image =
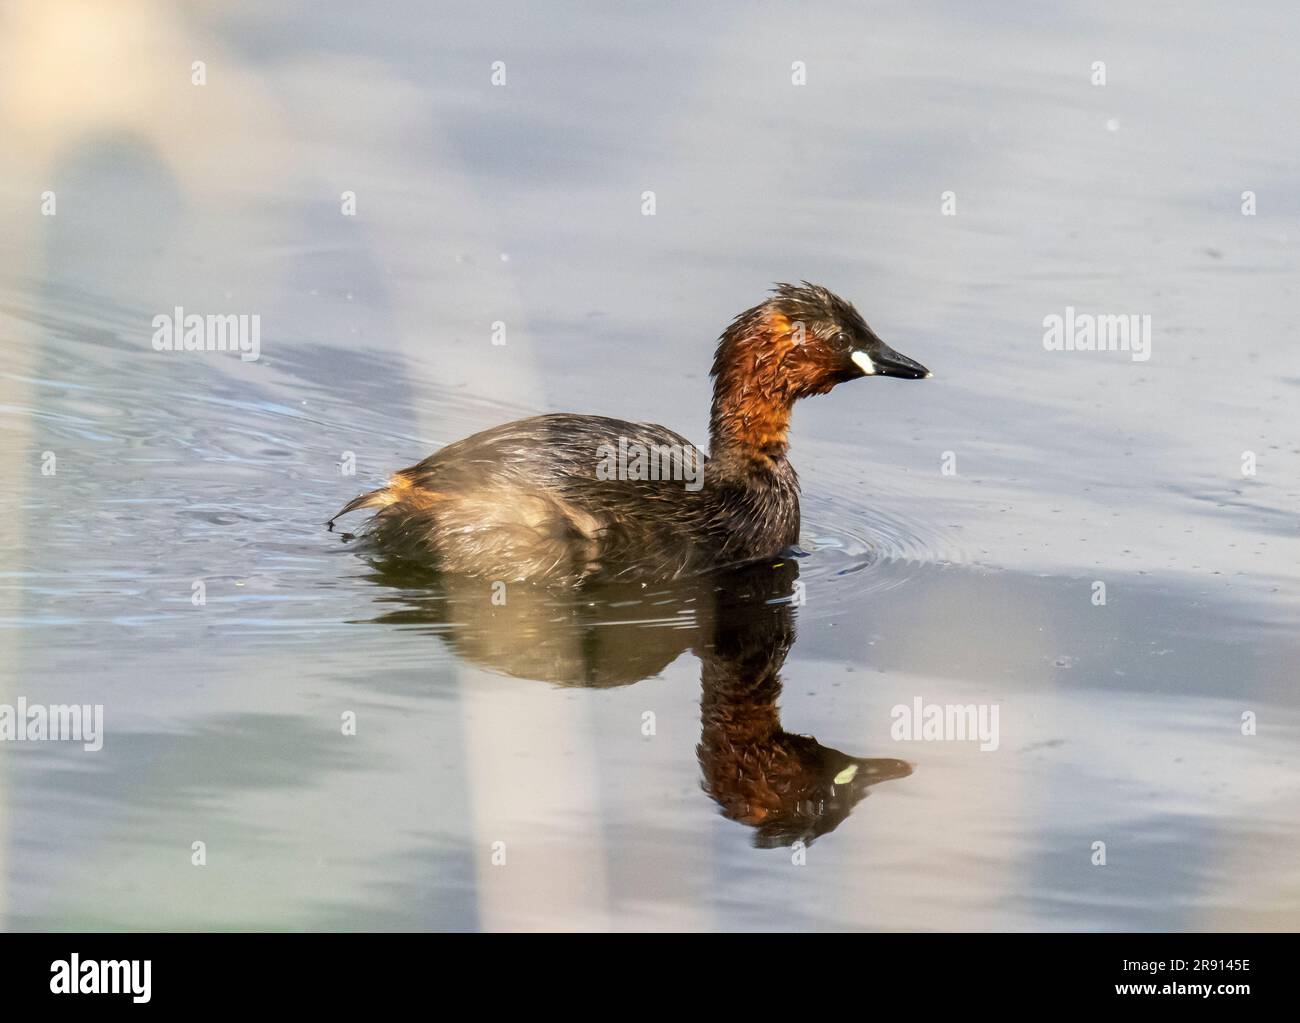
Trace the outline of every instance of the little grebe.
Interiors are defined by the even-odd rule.
[[[928,369],[886,346],[850,304],[822,287],[777,284],[770,299],[740,314],[720,337],[711,373],[714,381],[708,457],[666,427],[576,414],[548,414],[505,424],[458,441],[393,476],[386,487],[353,498],[331,521],[358,508],[377,508],[362,532],[376,554],[399,564],[506,581],[536,581],[569,585],[590,580],[668,579],[772,555],[797,542],[800,523],[798,479],[786,456],[791,409],[795,400],[828,392],[837,384],[862,376],[930,377]]]

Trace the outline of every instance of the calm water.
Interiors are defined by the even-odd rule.
[[[0,743],[0,922],[7,928],[1295,929],[1300,923],[1300,367],[1296,322],[1300,187],[1293,5],[1037,9],[667,6],[570,18],[498,4],[398,4],[387,17],[342,3],[271,14],[258,5],[13,3],[0,17],[0,455],[9,484],[0,498],[0,703],[102,703],[105,745]],[[797,409],[792,456],[805,485],[803,555],[716,580],[564,598],[516,588],[496,607],[484,582],[421,587],[382,578],[320,527],[343,501],[446,442],[518,415],[565,409],[661,422],[704,441],[712,339],[772,282],[805,277],[853,298],[883,338],[935,370],[925,384],[863,379]],[[261,315],[261,358],[153,351],[151,318],[174,308]],[[1151,316],[1151,357],[1044,350],[1043,318],[1066,310]],[[1000,745],[895,740],[891,709],[914,702],[998,705]]]

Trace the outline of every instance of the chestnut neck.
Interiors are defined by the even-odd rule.
[[[733,324],[720,342],[713,367],[714,389],[710,428],[710,457],[743,461],[758,467],[771,467],[785,458],[788,448],[788,432],[794,398],[780,368],[781,357],[791,346],[789,320],[782,314],[759,310],[752,315]]]
[[[762,465],[769,465],[785,458],[788,451],[788,434],[791,411],[790,404],[763,394],[716,387],[710,429],[710,458],[731,457]]]

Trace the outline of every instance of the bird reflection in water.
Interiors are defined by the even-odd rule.
[[[493,603],[491,585],[481,579],[376,575],[373,581],[402,587],[401,593],[379,599],[401,605],[371,621],[430,629],[462,659],[494,672],[566,686],[607,687],[627,685],[658,674],[684,652],[693,652],[701,661],[701,738],[696,750],[704,789],[726,817],[755,829],[754,844],[765,848],[811,842],[839,825],[874,785],[911,774],[910,765],[899,759],[854,757],[783,728],[778,707],[782,686],[781,671],[796,634],[792,596],[799,570],[795,558],[780,558],[663,585],[611,584],[573,594],[524,585],[511,586],[504,603]]]

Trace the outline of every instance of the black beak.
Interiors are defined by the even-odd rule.
[[[909,379],[922,379],[931,377],[932,373],[920,363],[895,351],[882,343],[872,352],[857,350],[852,353],[852,360],[865,375],[878,375]]]

